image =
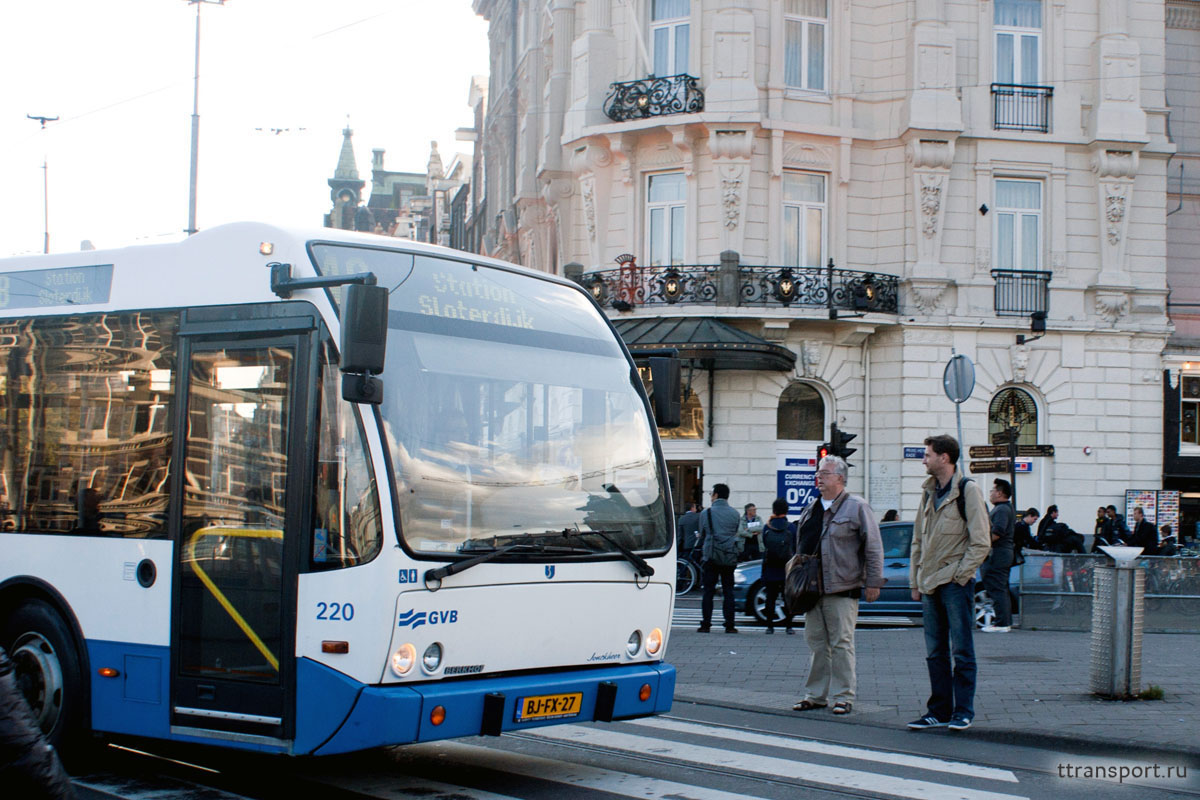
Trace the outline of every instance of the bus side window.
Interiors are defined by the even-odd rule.
[[[145,538],[167,536],[167,478],[171,440],[170,424],[176,351],[177,312],[132,312],[37,318],[0,325],[0,411],[5,417],[0,445],[0,527],[6,530]]]
[[[360,421],[353,405],[341,399],[338,359],[331,343],[327,340],[323,349],[318,428],[318,448],[314,480],[313,515],[313,536],[310,557],[311,568],[315,570],[335,569],[359,565],[371,560],[381,551],[383,531],[376,484],[373,476],[369,453]]]

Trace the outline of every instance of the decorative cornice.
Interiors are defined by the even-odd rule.
[[[906,152],[906,159],[916,168],[949,169],[953,163],[955,143],[953,139],[942,140],[920,139],[915,139],[907,143]]]
[[[784,167],[812,169],[819,171],[832,171],[833,161],[829,154],[822,148],[806,143],[786,145],[783,150],[783,155],[782,159]]]
[[[1121,150],[1097,149],[1093,154],[1091,165],[1092,170],[1101,178],[1134,178],[1137,174],[1139,163],[1139,152],[1135,150]]]
[[[911,300],[920,312],[927,315],[933,313],[938,307],[943,296],[952,283],[949,279],[939,278],[910,278],[907,282],[909,287]]]

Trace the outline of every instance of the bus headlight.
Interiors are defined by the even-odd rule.
[[[631,633],[627,643],[627,651],[629,656],[633,657],[637,655],[641,647],[642,637],[640,630],[636,630]]]
[[[402,677],[408,674],[411,670],[416,660],[415,647],[410,643],[405,643],[398,648],[392,655],[391,660],[391,667],[393,671],[398,677]]]
[[[422,659],[422,665],[425,671],[429,673],[434,673],[440,667],[443,656],[443,650],[441,644],[436,642],[429,645],[424,652]]]
[[[646,638],[646,652],[652,656],[658,654],[661,648],[663,641],[663,636],[660,628],[654,628]]]

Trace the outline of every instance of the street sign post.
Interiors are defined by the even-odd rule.
[[[977,474],[982,473],[998,473],[1009,472],[1012,462],[1006,458],[1000,458],[991,460],[970,462],[970,471]]]
[[[975,383],[975,369],[973,363],[967,356],[960,354],[953,354],[945,367],[943,379],[945,393],[950,400],[955,403],[958,438],[960,449],[963,443],[961,415],[961,404],[971,396]]]
[[[1004,429],[991,434],[990,440],[993,445],[1007,443],[1012,440],[1017,436],[1017,432],[1011,429]]]
[[[968,452],[971,458],[987,459],[1008,458],[1008,449],[1007,445],[986,445],[984,446],[971,446]]]
[[[1050,457],[1054,457],[1054,446],[1046,444],[1036,444],[1034,445],[1018,445],[1017,450],[1017,458]]]

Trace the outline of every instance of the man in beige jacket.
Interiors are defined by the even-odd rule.
[[[990,553],[990,521],[982,489],[975,480],[965,479],[956,467],[960,452],[959,442],[947,434],[925,438],[924,465],[930,476],[923,485],[923,493],[914,524],[910,565],[910,584],[913,600],[921,600],[931,688],[926,715],[908,724],[909,729],[920,730],[947,726],[953,730],[963,730],[971,726],[977,671],[973,643],[975,573]]]

